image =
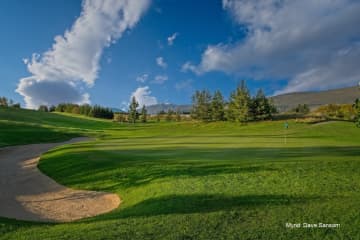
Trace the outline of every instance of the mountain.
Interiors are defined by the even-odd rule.
[[[111,110],[115,113],[124,113],[124,111],[118,108],[111,108]]]
[[[360,89],[357,87],[348,87],[346,88],[342,88],[323,91],[299,92],[284,94],[279,95],[271,97],[275,105],[280,112],[285,112],[295,108],[299,104],[306,104],[311,108],[309,109],[314,109],[322,105],[333,104],[353,104],[356,98],[360,98]],[[183,104],[184,105],[168,104],[157,104],[155,105],[147,106],[148,114],[156,114],[162,111],[166,112],[169,110],[175,111],[179,111],[182,113],[190,113],[192,106]]]
[[[309,109],[314,109],[322,105],[333,104],[353,104],[356,98],[360,98],[360,89],[357,87],[349,87],[345,88],[335,89],[330,90],[313,92],[297,92],[279,95],[272,97],[271,98],[279,111],[282,112],[288,111],[295,108],[299,104],[306,104],[311,108]]]
[[[190,113],[192,106],[190,105],[185,105],[167,104],[155,104],[157,105],[146,106],[148,114],[156,114],[162,111],[166,112],[169,110],[175,111],[179,111],[182,113]]]

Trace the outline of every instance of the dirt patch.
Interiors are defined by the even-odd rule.
[[[39,171],[37,165],[41,154],[57,146],[89,140],[87,138],[76,138],[69,141],[61,143],[37,144],[0,148],[0,216],[22,220],[48,222],[68,222],[94,216],[108,212],[118,207],[121,201],[118,195],[104,192],[87,191],[70,189],[57,183],[53,180]]]

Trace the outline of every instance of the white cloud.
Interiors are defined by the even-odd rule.
[[[156,60],[157,65],[165,69],[167,67],[167,63],[165,61],[163,57],[157,57]]]
[[[49,105],[67,102],[72,102],[82,104],[86,103],[90,103],[89,96],[87,93],[82,93],[73,82],[60,81],[44,80],[39,80],[34,77],[30,77],[21,79],[17,89],[23,96],[28,108],[36,108],[40,105]],[[55,94],[59,92],[60,94]]]
[[[358,44],[355,40],[359,40],[360,32],[358,25],[360,21],[360,2],[349,0],[321,0],[317,1],[309,0],[260,0],[256,1],[250,0],[223,0],[223,7],[231,14],[233,18],[241,27],[246,29],[246,37],[233,44],[225,44],[209,45],[202,55],[202,59],[199,65],[187,65],[182,69],[192,71],[199,74],[211,71],[221,71],[231,74],[236,74],[257,79],[269,78],[280,79],[291,79],[284,91],[299,91],[354,84],[359,80],[359,68],[354,66],[350,67],[346,66],[350,59],[356,62],[360,62],[360,54]],[[341,55],[340,52],[346,53],[346,49],[352,52],[347,55]],[[331,75],[325,73],[331,71]]]
[[[166,75],[157,75],[152,82],[153,83],[158,84],[162,84],[166,81],[168,80],[168,76]]]
[[[80,104],[84,99],[81,97],[86,95],[80,90],[79,85],[93,86],[97,78],[100,67],[99,62],[104,48],[109,46],[122,36],[125,31],[134,27],[148,6],[150,0],[139,0],[135,1],[127,0],[110,0],[106,1],[88,0],[84,0],[82,6],[82,11],[80,15],[73,24],[70,30],[66,30],[63,36],[55,36],[55,42],[49,50],[42,54],[33,54],[32,59],[24,62],[32,76],[21,79],[16,91],[23,96],[28,107],[35,107],[40,104],[56,104],[60,101],[73,101]],[[52,92],[41,91],[37,93],[35,89],[39,89],[49,85],[50,83],[54,85],[71,86],[78,94],[78,98],[68,99],[63,99],[62,96],[66,96],[67,93],[49,88]],[[32,92],[26,89],[30,86],[32,87]],[[42,85],[38,88],[32,85]],[[55,94],[57,97],[53,98]]]
[[[183,72],[187,72],[191,71],[197,74],[201,74],[201,73],[198,68],[198,67],[194,65],[190,62],[188,62],[190,61],[186,62],[182,65],[181,70]]]
[[[190,79],[186,79],[188,80],[181,81],[176,83],[175,85],[175,89],[179,91],[181,90],[185,90],[192,91],[193,89],[192,84],[192,80]]]
[[[179,34],[176,32],[174,33],[170,36],[167,38],[167,41],[169,46],[172,46],[175,40]]]
[[[143,87],[139,87],[131,94],[130,99],[130,103],[133,96],[134,97],[135,97],[139,104],[139,107],[142,107],[143,105],[147,106],[154,105],[158,103],[156,97],[152,96],[151,97],[151,92],[149,87],[147,86]]]
[[[25,65],[29,63],[29,59],[27,58],[23,58],[22,60]]]
[[[142,75],[137,77],[136,80],[137,81],[143,83],[145,83],[147,80],[149,76],[148,74],[144,74]]]

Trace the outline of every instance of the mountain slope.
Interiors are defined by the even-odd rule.
[[[315,92],[298,92],[279,95],[272,97],[271,98],[279,111],[281,112],[288,111],[294,108],[299,104],[307,104],[312,110],[322,105],[331,104],[350,104],[354,103],[355,99],[360,97],[360,91],[358,87],[347,87],[349,88],[344,88]]]

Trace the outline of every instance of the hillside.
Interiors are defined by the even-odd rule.
[[[86,117],[80,115],[76,115],[60,113],[55,113],[41,112],[32,110],[22,109],[6,108],[0,107],[0,147],[5,146],[12,145],[36,143],[51,142],[64,141],[74,137],[83,136],[93,136],[99,133],[105,129],[111,128],[117,125],[111,122],[111,121]]]
[[[166,112],[169,110],[175,111],[179,111],[182,113],[189,113],[191,110],[192,106],[190,105],[185,105],[167,104],[155,104],[157,105],[152,105],[147,107],[148,113],[154,115],[152,114],[156,114],[162,111]]]
[[[360,90],[356,87],[347,87],[349,88],[344,88],[328,90],[324,91],[312,92],[298,92],[286,94],[279,95],[272,97],[273,101],[277,108],[281,112],[288,111],[294,108],[299,104],[307,104],[312,110],[322,105],[331,104],[350,104],[354,103],[355,99],[360,97]]]

